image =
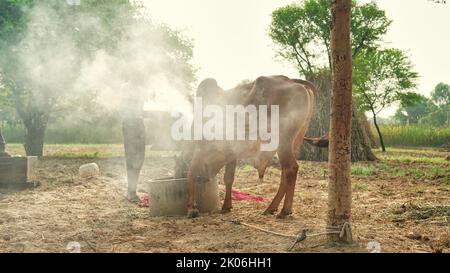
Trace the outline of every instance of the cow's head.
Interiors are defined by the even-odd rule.
[[[221,96],[221,91],[222,93],[223,89],[219,87],[216,80],[211,78],[207,78],[200,83],[197,90],[196,95],[198,97],[202,97],[204,103],[208,104],[213,103],[218,101]]]

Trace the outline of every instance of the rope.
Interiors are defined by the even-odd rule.
[[[264,232],[272,234],[278,236],[290,238],[297,238],[298,236],[299,235],[285,234],[272,231],[266,229],[242,222],[239,220],[232,220],[232,223],[239,225],[241,225],[253,228]]]
[[[296,235],[288,234],[281,233],[272,231],[253,225],[243,222],[237,219],[231,221],[232,223],[245,226],[265,232],[271,234],[282,237],[291,238],[295,238],[295,240],[292,244],[288,249],[289,252],[299,243],[303,241],[308,237],[314,237],[318,236],[335,234],[339,234],[339,238],[344,238],[344,236],[347,236],[346,241],[351,243],[352,239],[351,228],[350,223],[346,222],[341,226],[327,226],[325,232],[318,233],[306,235],[307,229],[302,229],[300,233]]]

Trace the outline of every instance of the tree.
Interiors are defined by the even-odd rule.
[[[431,113],[427,120],[431,120],[434,124],[439,125],[443,125],[446,123],[450,127],[450,86],[442,82],[437,85],[432,92],[431,97],[434,102],[438,105],[438,108],[435,112]]]
[[[194,77],[194,70],[188,62],[192,56],[192,44],[179,33],[162,24],[154,24],[142,14],[142,7],[137,1],[119,0],[105,1],[85,0],[79,5],[69,5],[64,1],[53,0],[37,1],[0,1],[0,70],[3,86],[1,92],[7,94],[13,103],[25,127],[25,148],[28,155],[42,155],[45,133],[51,114],[70,105],[79,96],[100,91],[97,85],[95,89],[80,83],[80,77],[90,73],[81,73],[98,58],[104,57],[108,71],[118,71],[107,79],[103,79],[103,83],[114,82],[120,73],[135,83],[145,82],[151,73],[161,73],[182,75],[184,88],[188,88]],[[139,62],[130,64],[129,60],[136,61],[141,52],[136,51],[139,45],[139,49],[146,48],[147,55],[139,56]],[[155,54],[156,58],[149,58],[149,54]],[[90,70],[96,72],[96,66]],[[116,84],[116,93],[120,91]]]
[[[1,26],[0,35],[5,42],[1,44],[0,51],[3,60],[0,64],[5,89],[9,92],[15,108],[25,127],[25,148],[27,155],[33,155],[42,156],[45,133],[50,115],[64,96],[70,93],[72,83],[76,79],[82,60],[82,49],[77,42],[82,42],[76,38],[81,37],[80,33],[87,24],[80,24],[80,8],[70,6],[63,1],[3,1],[12,16],[1,14],[1,21],[5,23]],[[92,4],[92,1],[85,4]]]
[[[406,124],[418,124],[420,120],[429,114],[435,111],[437,107],[431,100],[424,96],[419,94],[416,94],[417,97],[415,101],[410,102],[406,101],[401,102],[400,107],[395,111],[394,119],[401,124],[405,125]]]
[[[449,126],[449,115],[450,113],[447,111],[445,111],[441,108],[436,108],[438,109],[430,113],[424,117],[420,119],[420,124],[425,124],[431,126]]]
[[[328,210],[327,226],[334,227],[338,230],[343,228],[344,224],[350,221],[351,211],[351,186],[350,169],[351,163],[350,150],[351,146],[352,104],[352,59],[350,39],[351,0],[333,0],[331,9],[332,13],[331,38],[330,49],[332,53],[332,100],[330,134],[329,165]],[[351,230],[346,230],[347,236],[343,238],[335,235],[330,236],[331,239],[337,241],[351,241]]]
[[[296,65],[300,75],[316,84],[319,90],[315,105],[315,109],[307,135],[321,135],[329,131],[329,122],[331,69],[330,28],[331,23],[330,0],[307,0],[299,4],[292,4],[275,10],[272,14],[272,21],[270,27],[269,34],[277,47],[276,51],[278,56]],[[384,11],[379,9],[375,3],[362,4],[352,1],[351,41],[352,49],[352,57],[356,58],[363,50],[378,47],[391,22],[385,15]],[[352,161],[367,160],[374,160],[376,156],[372,154],[370,142],[367,138],[360,138],[368,134],[361,131],[363,127],[358,120],[354,120],[354,125],[352,129]],[[305,159],[314,160],[326,160],[328,153],[322,153],[314,148],[303,145],[301,154],[306,155]],[[360,116],[354,113],[354,117]]]
[[[437,84],[433,91],[432,90],[431,96],[432,100],[439,106],[446,105],[450,105],[450,86],[447,84],[440,82],[442,83]]]
[[[355,93],[361,108],[365,111],[370,111],[372,114],[373,121],[378,134],[382,151],[386,150],[383,139],[382,133],[377,121],[377,115],[386,107],[397,101],[410,101],[416,99],[417,95],[409,91],[416,86],[415,81],[418,77],[418,74],[412,70],[412,65],[405,54],[401,51],[397,49],[369,49],[364,51],[355,59],[353,84],[355,89]]]

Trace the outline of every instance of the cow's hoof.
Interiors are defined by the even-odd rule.
[[[286,212],[282,211],[275,217],[278,219],[285,219],[293,213],[289,212]]]
[[[270,208],[266,209],[263,213],[263,215],[274,215],[277,211],[277,209],[268,209]]]
[[[190,218],[195,218],[199,216],[199,210],[194,208],[195,209],[188,209],[187,217]]]
[[[230,213],[231,211],[231,207],[229,208],[222,208],[220,212],[222,214]]]
[[[131,202],[135,203],[140,201],[140,200],[136,193],[134,192],[128,192],[127,197],[127,199]]]

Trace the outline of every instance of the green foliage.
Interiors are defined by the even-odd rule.
[[[369,189],[368,185],[367,184],[358,182],[356,183],[355,184],[353,181],[352,186],[353,191],[368,191]]]
[[[394,117],[400,124],[425,124],[431,126],[440,126],[449,125],[450,120],[450,115],[449,86],[443,83],[439,83],[434,89],[431,94],[431,100],[422,95],[415,95],[418,97],[411,100],[405,100],[402,98],[401,106],[397,110]]]
[[[371,111],[375,127],[380,140],[380,144],[382,151],[386,150],[382,132],[377,123],[377,115],[386,107],[397,101],[410,102],[418,99],[418,95],[410,91],[416,86],[415,82],[419,75],[412,70],[412,65],[408,58],[401,50],[395,49],[364,49],[361,53],[354,61],[353,84],[354,96],[357,101],[359,108],[363,111]]]
[[[11,44],[16,43],[19,39],[20,41],[23,31],[26,27],[26,18],[25,13],[31,8],[34,1],[32,0],[2,0],[0,3],[0,48],[4,48],[6,44]]]
[[[377,115],[382,110],[386,107],[397,101],[408,101],[417,100],[417,95],[409,91],[416,86],[415,82],[418,77],[417,73],[413,71],[413,67],[407,56],[401,50],[395,49],[371,49],[369,50],[363,50],[359,56],[354,61],[354,72],[353,77],[354,91],[355,95],[359,102],[360,107],[365,111],[371,111],[373,115]]]
[[[119,123],[113,124],[111,127],[104,124],[92,124],[88,123],[84,124],[74,124],[67,126],[65,126],[60,123],[50,124],[47,129],[44,140],[46,144],[71,144],[75,143],[86,144],[92,144],[96,143],[101,144],[122,143],[122,138],[121,127]],[[25,132],[23,126],[13,126],[5,125],[3,131],[6,141],[10,143],[23,143]]]
[[[441,126],[445,126],[445,125],[449,126],[448,124],[450,116],[450,110],[447,109],[447,110],[443,107],[439,107],[434,111],[428,114],[424,117],[419,120],[420,125],[421,124],[425,124],[431,126],[437,126],[435,127]]]
[[[450,107],[450,86],[447,84],[440,82],[442,83],[437,84],[433,91],[432,90],[431,97],[432,99],[437,105],[442,106],[446,106]]]
[[[272,13],[272,21],[270,26],[269,35],[278,47],[277,54],[281,57],[295,64],[298,68],[300,73],[307,77],[324,66],[328,60],[327,66],[331,70],[330,35],[331,17],[329,0],[307,0],[300,3],[288,5],[277,9]],[[352,51],[353,57],[357,57],[362,50],[377,47],[391,22],[385,15],[384,11],[379,9],[375,3],[359,4],[353,0],[351,27],[352,39]]]
[[[397,110],[394,117],[400,124],[416,124],[424,117],[437,109],[433,102],[429,99],[422,95],[417,94],[417,98],[415,102],[410,102],[402,101],[401,106]]]
[[[355,165],[351,166],[351,174],[357,176],[369,176],[373,175],[374,171],[373,167],[369,166],[358,165]]]
[[[380,127],[383,132],[384,139],[387,146],[419,147],[440,147],[443,145],[450,145],[450,127],[434,127],[422,125],[411,125],[407,126],[397,125],[382,125]]]

